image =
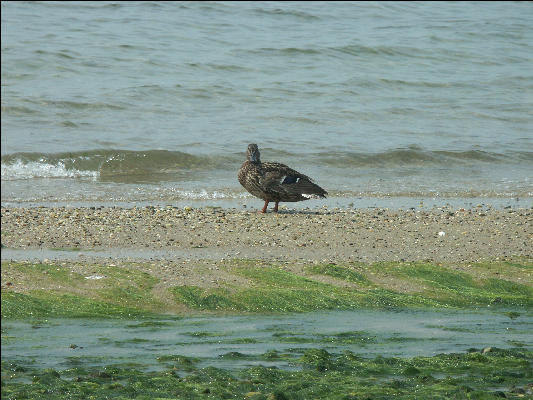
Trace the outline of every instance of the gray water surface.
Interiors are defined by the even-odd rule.
[[[248,143],[258,142],[263,160],[283,162],[314,178],[335,199],[375,196],[512,198],[533,196],[533,44],[533,4],[526,2],[306,2],[2,2],[2,86],[1,107],[2,201],[18,204],[53,202],[164,202],[198,200],[214,203],[251,199],[235,179]]]
[[[138,368],[151,370],[165,368],[167,364],[157,361],[158,356],[181,355],[200,358],[200,366],[212,366],[233,369],[259,364],[291,369],[290,361],[275,361],[253,360],[255,356],[274,350],[280,353],[291,353],[297,355],[307,348],[322,348],[334,353],[349,350],[363,357],[387,356],[396,357],[432,356],[440,353],[463,352],[471,348],[497,347],[506,348],[518,346],[533,347],[533,313],[521,311],[511,318],[503,312],[487,310],[473,311],[449,310],[423,311],[377,311],[371,310],[320,312],[301,314],[262,316],[209,316],[151,320],[110,320],[54,319],[37,322],[2,321],[2,361],[42,368],[68,369],[77,366],[89,367],[117,364],[131,364]],[[241,353],[242,357],[223,357],[234,352]]]

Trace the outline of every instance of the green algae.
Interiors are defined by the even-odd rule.
[[[2,318],[47,318],[60,317],[83,318],[118,318],[147,317],[161,309],[161,303],[153,298],[150,290],[159,280],[144,272],[137,270],[130,271],[112,265],[108,266],[91,266],[89,275],[105,276],[105,279],[99,280],[97,287],[82,274],[73,272],[66,268],[51,264],[39,264],[2,262],[3,273],[14,273],[18,276],[23,276],[26,281],[39,282],[39,286],[43,287],[47,286],[51,289],[33,289],[22,293],[10,291],[2,293]]]
[[[115,304],[124,308],[130,308],[140,310],[146,310],[154,313],[162,309],[163,304],[158,300],[154,299],[150,292],[136,287],[131,286],[129,287],[118,287],[100,290],[97,294],[93,295],[98,299],[109,304]]]
[[[351,288],[345,288],[317,281],[282,269],[276,266],[264,266],[260,268],[252,266],[233,268],[232,272],[252,280],[254,284],[252,288],[246,287],[218,288],[203,288],[187,285],[175,287],[170,289],[176,300],[191,308],[208,311],[251,312],[305,312],[317,310],[329,310],[333,309],[344,310],[365,307],[379,308],[400,307],[415,307],[428,306],[437,307],[443,305],[437,301],[420,296],[394,292],[390,290],[379,288],[372,288],[362,291]]]
[[[470,328],[457,327],[453,326],[449,326],[437,325],[427,324],[426,327],[431,328],[437,328],[444,331],[456,332],[471,333],[475,333],[475,330]]]
[[[157,362],[164,364],[173,370],[181,370],[189,372],[196,371],[197,365],[200,361],[200,359],[195,357],[189,357],[181,355],[164,355],[157,358]]]
[[[533,288],[531,282],[533,263],[528,258],[512,261],[496,261],[454,266],[415,262],[395,262],[368,264],[326,264],[308,265],[294,270],[284,265],[256,260],[231,260],[220,263],[220,269],[241,279],[232,282],[241,282],[244,277],[247,283],[234,283],[221,287],[178,286],[156,291],[159,279],[144,271],[147,265],[140,263],[128,263],[122,266],[108,265],[89,265],[85,275],[55,264],[2,262],[3,280],[13,275],[16,288],[30,282],[29,288],[21,292],[10,289],[2,292],[2,318],[42,318],[60,316],[117,318],[144,314],[173,312],[264,313],[307,312],[319,310],[350,310],[364,308],[380,309],[454,307],[519,307],[529,309],[533,306]],[[98,276],[103,279],[93,280],[87,277]],[[336,278],[323,281],[322,276]],[[390,285],[391,280],[398,285]]]
[[[480,305],[495,304],[519,306],[533,306],[533,287],[501,279],[492,278],[477,280],[471,275],[464,272],[454,271],[436,265],[426,264],[404,264],[398,266],[395,271],[396,274],[403,275],[430,287],[424,294],[454,306]]]
[[[143,264],[127,264],[123,267],[119,267],[114,265],[89,265],[84,268],[88,271],[84,274],[72,271],[67,267],[61,266],[54,264],[48,264],[25,262],[12,262],[2,261],[2,271],[7,276],[11,274],[17,276],[19,280],[24,277],[26,281],[38,282],[43,287],[52,284],[68,284],[68,289],[76,289],[80,291],[94,289],[94,283],[88,278],[95,275],[105,279],[98,280],[98,287],[106,288],[134,286],[140,289],[151,289],[159,280],[150,274],[139,269]],[[134,268],[129,269],[128,265],[132,265]]]
[[[276,332],[271,336],[281,343],[317,343],[341,345],[355,344],[362,345],[369,343],[377,343],[377,337],[365,331],[348,331],[350,332],[345,332],[329,334],[320,334],[308,335],[304,333],[282,332]]]
[[[507,312],[505,313],[509,318],[514,319],[518,318],[521,314],[517,312],[511,311],[512,312]]]
[[[310,266],[306,269],[313,274],[318,274],[331,276],[349,282],[355,283],[362,286],[373,286],[370,280],[363,274],[347,267],[334,264],[326,264],[322,265],[316,265]]]
[[[330,334],[319,334],[320,341],[325,343],[346,344],[354,344],[377,343],[377,338],[373,335],[368,332],[364,331],[348,331],[350,332],[345,332]]]
[[[485,354],[476,351],[410,358],[384,357],[365,358],[348,351],[336,354],[321,348],[309,348],[293,354],[270,352],[257,355],[235,352],[224,353],[220,358],[240,359],[244,362],[258,362],[276,358],[290,358],[293,367],[289,370],[257,365],[237,370],[228,370],[211,366],[201,368],[197,359],[176,355],[163,356],[157,360],[168,365],[168,369],[158,371],[144,371],[131,365],[97,366],[87,368],[79,366],[64,370],[42,369],[2,361],[2,398],[9,399],[32,398],[63,399],[108,398],[124,399],[128,398],[147,399],[155,398],[212,399],[237,398],[260,399],[308,399],[312,398],[329,399],[438,399],[461,398],[490,399],[504,396],[511,399],[525,398],[532,395],[530,383],[533,378],[533,351],[521,349],[493,349]]]
[[[58,317],[79,318],[114,318],[151,317],[150,313],[142,310],[124,307],[101,301],[97,301],[83,297],[69,294],[44,291],[35,291],[30,294],[32,295],[13,292],[2,293],[2,319],[39,318],[54,318]]]
[[[161,328],[164,327],[172,326],[172,322],[160,321],[152,321],[148,320],[150,321],[144,321],[136,323],[130,324],[125,325],[125,328],[138,329],[142,328],[146,328],[152,330],[156,330]]]
[[[201,331],[198,331],[194,332],[186,332],[182,334],[194,337],[220,337],[227,336],[233,334],[230,332],[221,332]]]
[[[193,309],[208,311],[281,313],[288,312],[306,312],[318,310],[347,310],[361,308],[380,308],[439,307],[448,306],[448,302],[441,302],[415,294],[411,295],[380,288],[372,289],[363,292],[348,288],[340,288],[336,286],[317,282],[310,282],[306,278],[301,280],[293,280],[294,287],[289,281],[282,281],[278,287],[273,282],[263,287],[243,288],[239,287],[232,290],[224,288],[205,289],[193,286],[180,286],[170,289],[176,301],[184,304]],[[260,273],[264,275],[269,272]],[[252,276],[249,271],[248,276]]]

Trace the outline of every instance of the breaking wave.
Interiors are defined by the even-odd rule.
[[[69,153],[18,153],[2,156],[1,172],[3,180],[13,180],[39,178],[73,178],[90,177],[104,180],[131,177],[136,177],[142,180],[154,181],[163,179],[165,175],[176,175],[225,167],[228,163],[228,157],[221,157],[199,156],[177,151],[156,150],[140,151],[118,150],[93,150]]]
[[[195,179],[201,175],[207,173],[216,175],[220,171],[236,171],[244,158],[244,154],[236,153],[231,154],[195,155],[179,151],[157,150],[138,151],[122,150],[92,150],[67,153],[16,153],[2,156],[1,172],[3,180],[14,180],[38,178],[89,178],[116,181],[136,181],[152,182],[174,180],[178,181]],[[282,150],[268,149],[262,158],[266,161],[279,161],[291,165],[296,164],[305,170],[310,164],[319,169],[338,168],[376,168],[427,167],[453,165],[526,164],[533,163],[533,152],[496,153],[478,150],[458,151],[428,150],[413,146],[403,149],[394,149],[382,152],[368,153],[348,151],[336,152],[322,152],[307,154],[295,154]]]

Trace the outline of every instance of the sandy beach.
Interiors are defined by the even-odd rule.
[[[233,258],[247,258],[271,260],[340,261],[370,262],[385,261],[412,261],[429,260],[443,262],[465,262],[514,257],[533,257],[533,211],[529,209],[464,209],[436,208],[428,210],[410,210],[364,209],[358,210],[326,209],[259,214],[255,212],[212,208],[199,209],[166,207],[120,208],[91,207],[87,208],[40,208],[2,208],[1,238],[4,249],[34,250],[39,249],[71,250],[74,258],[77,250],[96,251],[135,258],[210,259]]]

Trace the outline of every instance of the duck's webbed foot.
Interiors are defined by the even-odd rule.
[[[278,212],[278,206],[279,202],[275,202],[275,206],[273,210],[274,212]]]
[[[268,204],[269,204],[269,201],[267,200],[265,200],[265,203],[263,208],[261,212],[262,213],[266,213]]]

